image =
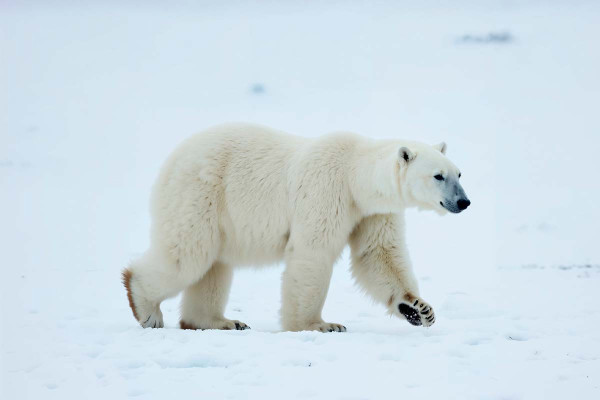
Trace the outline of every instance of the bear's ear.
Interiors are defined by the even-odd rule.
[[[401,163],[405,163],[406,164],[413,160],[415,157],[414,153],[411,150],[406,147],[401,147],[398,152],[398,156]]]
[[[447,146],[445,142],[442,142],[438,144],[433,146],[433,147],[439,151],[443,154],[446,154]]]

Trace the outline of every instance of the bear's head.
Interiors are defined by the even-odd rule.
[[[399,174],[399,184],[405,201],[408,206],[414,206],[420,209],[434,210],[441,214],[448,212],[459,213],[471,205],[459,181],[461,174],[459,170],[445,155],[447,147],[445,143],[432,146],[415,142],[409,146],[400,148],[398,152]]]

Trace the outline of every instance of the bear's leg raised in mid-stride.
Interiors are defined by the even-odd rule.
[[[160,303],[167,298],[175,296],[191,283],[202,277],[208,268],[202,265],[188,263],[184,264],[178,264],[169,260],[169,257],[161,257],[151,250],[140,258],[132,262],[128,268],[123,271],[123,282],[127,290],[130,306],[136,319],[145,328],[160,328],[164,326],[162,313],[160,309]]]
[[[419,291],[405,244],[404,235],[404,216],[394,214],[366,216],[357,226],[350,237],[350,243],[352,258],[352,273],[358,284],[362,286],[364,290],[376,300],[387,306],[390,313],[406,320],[413,325],[428,327],[435,322],[435,315],[432,307],[419,296]]]
[[[151,205],[152,218],[151,245],[149,250],[140,258],[132,262],[123,273],[123,280],[127,290],[130,305],[137,320],[144,327],[164,327],[160,304],[165,299],[176,295],[189,286],[200,280],[213,266],[218,257],[221,244],[221,236],[219,228],[218,203],[221,195],[218,189],[218,179],[207,173],[203,174],[194,169],[197,165],[171,161],[166,163],[154,187]]]
[[[232,267],[224,263],[219,262],[215,262],[211,268],[201,279],[184,290],[181,306],[181,314],[180,325],[182,329],[209,329],[238,330],[249,329],[249,326],[242,322],[235,320],[230,320],[223,317],[231,286],[232,278]]]

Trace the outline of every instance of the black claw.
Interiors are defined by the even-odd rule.
[[[424,315],[429,313],[431,309],[429,308],[422,310],[421,313],[422,314]]]
[[[246,325],[242,323],[237,322],[235,323],[236,329],[237,330],[242,330],[251,329],[250,326]]]
[[[329,328],[328,330],[329,332],[333,332],[333,328]]]
[[[416,306],[417,306],[419,302],[417,298],[417,301],[416,299],[413,305]]]

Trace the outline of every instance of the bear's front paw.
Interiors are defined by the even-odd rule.
[[[321,322],[317,322],[310,325],[307,330],[311,330],[323,332],[346,332],[347,330],[345,326],[340,324],[334,323]]]
[[[248,325],[240,321],[236,320],[231,320],[220,318],[221,319],[208,320],[198,324],[194,323],[190,323],[181,319],[180,324],[181,329],[188,330],[205,330],[209,329],[228,330],[241,330],[252,329]]]
[[[407,320],[411,325],[418,326],[430,327],[435,321],[435,315],[432,307],[420,298],[410,295],[405,296],[406,301],[404,301],[398,305],[398,310]]]

